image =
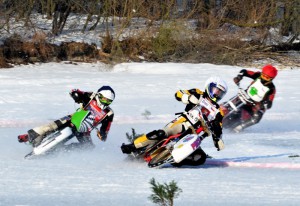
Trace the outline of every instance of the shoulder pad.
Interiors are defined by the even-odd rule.
[[[224,113],[225,114],[222,108],[219,108],[220,113],[222,116],[223,117],[224,117]]]
[[[204,93],[202,90],[196,88],[196,92],[201,95]]]

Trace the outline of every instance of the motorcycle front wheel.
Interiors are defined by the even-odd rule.
[[[169,150],[165,149],[160,153],[158,154],[154,157],[151,160],[148,164],[148,165],[150,168],[159,166],[166,163],[170,163],[173,162],[173,158],[171,152]]]

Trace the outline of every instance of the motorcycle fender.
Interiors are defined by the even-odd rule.
[[[85,119],[90,112],[89,111],[80,109],[81,110],[76,111],[71,117],[71,121],[74,126],[75,124],[76,129],[78,130],[76,131],[79,131],[82,121]]]
[[[33,152],[35,155],[39,155],[43,154],[54,147],[58,144],[72,135],[72,131],[70,127],[67,127],[60,131],[60,132],[58,136],[44,140],[43,141],[40,145],[34,148],[33,147]]]
[[[197,149],[199,148],[201,143],[201,139],[195,134],[189,134],[184,137],[178,142],[174,145],[172,153],[173,158],[176,163],[179,163],[190,155]]]

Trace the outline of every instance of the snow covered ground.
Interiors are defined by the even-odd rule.
[[[206,79],[213,75],[220,75],[228,82],[229,90],[224,100],[228,99],[234,95],[237,89],[232,80],[241,68],[228,66],[219,66],[207,64],[140,63],[117,64],[112,70],[101,64],[82,64],[50,63],[48,64],[20,66],[10,69],[0,69],[0,129],[1,133],[0,144],[0,205],[26,205],[30,206],[43,205],[154,205],[148,198],[151,193],[149,181],[153,176],[159,183],[168,183],[174,180],[183,191],[175,201],[175,205],[280,205],[295,206],[300,204],[300,172],[300,157],[288,157],[300,154],[300,92],[299,88],[300,70],[281,70],[274,81],[277,88],[277,93],[273,108],[267,112],[261,122],[239,134],[234,134],[224,131],[225,148],[222,152],[215,149],[210,137],[203,142],[203,149],[209,154],[214,157],[214,161],[200,167],[194,167],[151,169],[143,162],[131,161],[120,151],[120,145],[127,141],[125,133],[131,133],[131,127],[139,134],[163,127],[167,123],[175,117],[175,113],[183,111],[184,105],[174,99],[174,94],[178,89],[203,88]],[[79,88],[88,91],[94,91],[103,85],[110,85],[115,89],[116,98],[112,105],[115,112],[115,119],[106,143],[100,142],[93,132],[93,138],[96,148],[92,151],[66,153],[51,157],[25,161],[24,156],[30,152],[30,146],[18,143],[16,135],[24,133],[31,128],[72,113],[78,107],[69,96],[68,92],[73,88]],[[148,120],[143,114],[147,111],[152,112]],[[242,83],[245,87],[249,82],[245,78]],[[227,161],[225,166],[222,161]]]

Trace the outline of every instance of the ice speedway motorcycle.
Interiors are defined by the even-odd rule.
[[[42,142],[38,146],[34,147],[30,153],[25,156],[25,159],[28,159],[36,157],[54,153],[56,151],[67,151],[72,149],[72,144],[70,140],[75,137],[81,126],[84,119],[92,112],[97,112],[101,117],[100,121],[104,119],[107,113],[103,110],[99,111],[93,111],[97,108],[94,105],[98,103],[94,100],[91,100],[84,108],[80,108],[74,113],[68,117],[70,122],[64,127],[56,130],[47,134],[43,138]],[[94,129],[99,132],[96,127],[92,127],[90,131]]]
[[[198,165],[204,164],[208,155],[202,150],[201,145],[202,140],[206,137],[210,135],[211,131],[209,129],[209,122],[204,119],[206,119],[202,114],[200,106],[197,106],[192,109],[194,112],[197,111],[196,115],[200,118],[202,126],[195,131],[190,128],[182,133],[170,136],[151,145],[145,147],[139,148],[129,154],[136,159],[140,159],[141,158],[148,163],[149,168],[155,167],[162,166],[166,164],[170,164],[174,166],[179,166],[197,150],[197,155],[201,155],[198,158]],[[190,112],[178,113],[186,116]]]
[[[205,163],[207,155],[200,146],[201,142],[204,138],[203,136],[195,134],[185,134],[187,135],[172,136],[162,141],[160,146],[154,148],[151,152],[147,152],[144,157],[144,159],[148,164],[149,168],[155,167],[162,166],[168,163],[174,166],[180,166],[183,161],[191,155],[198,149],[201,155],[200,158],[199,165]]]
[[[223,128],[231,130],[237,126],[238,125],[242,123],[242,121],[246,121],[247,119],[251,118],[250,114],[246,111],[241,108],[245,105],[255,105],[255,103],[248,94],[246,90],[238,86],[238,90],[237,94],[224,103],[220,104],[220,107],[224,113],[223,122],[222,121],[223,127]]]

